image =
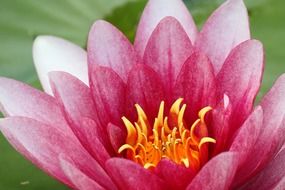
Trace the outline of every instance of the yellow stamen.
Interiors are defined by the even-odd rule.
[[[127,130],[126,144],[121,146],[118,151],[120,153],[126,151],[127,158],[132,160],[141,165],[147,169],[151,169],[157,166],[157,165],[162,158],[167,158],[178,164],[183,165],[188,168],[190,167],[196,170],[200,168],[202,163],[200,162],[201,156],[200,150],[205,143],[216,143],[215,139],[207,136],[207,127],[205,121],[205,116],[212,108],[208,106],[199,111],[197,120],[188,128],[185,123],[184,117],[186,108],[186,104],[180,105],[184,99],[180,98],[175,101],[171,107],[168,115],[164,116],[164,101],[161,102],[157,116],[154,120],[152,128],[149,124],[147,116],[142,108],[137,103],[135,106],[138,116],[138,120],[132,124],[126,117],[121,117]],[[174,119],[174,123],[169,125],[168,120],[168,116]]]

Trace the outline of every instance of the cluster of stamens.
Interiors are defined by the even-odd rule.
[[[169,115],[164,117],[164,102],[162,101],[160,105],[157,117],[155,118],[153,126],[151,126],[145,113],[141,107],[137,104],[135,105],[139,119],[133,124],[125,117],[122,118],[123,121],[127,130],[126,144],[121,146],[118,151],[120,153],[125,152],[127,158],[132,160],[141,165],[146,169],[150,169],[157,166],[161,159],[166,158],[178,164],[183,165],[188,168],[190,167],[195,170],[199,170],[202,164],[203,160],[208,159],[208,152],[207,143],[216,143],[215,139],[208,137],[207,127],[205,121],[205,114],[210,111],[212,107],[206,107],[200,110],[198,114],[198,118],[189,129],[184,120],[184,115],[186,108],[186,104],[181,105],[183,99],[181,98],[174,102],[170,109]],[[170,126],[169,119],[173,122]]]

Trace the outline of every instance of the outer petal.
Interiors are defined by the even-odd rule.
[[[60,159],[61,167],[64,172],[65,175],[69,178],[77,189],[84,190],[105,190],[105,188],[104,188],[96,182],[91,179],[82,172],[75,166],[67,161],[63,159]]]
[[[173,189],[180,190],[185,190],[185,189],[194,176],[196,174],[192,170],[183,166],[177,164],[169,160],[165,159],[164,159],[162,160],[161,160],[155,169],[155,174],[156,172],[158,176],[165,180],[168,185]]]
[[[229,189],[230,186],[237,168],[237,161],[236,156],[234,153],[226,152],[227,153],[222,153],[215,157],[206,164],[200,171],[188,186],[186,190],[218,190],[216,189],[224,190]]]
[[[257,190],[280,189],[280,190],[285,187],[280,185],[283,183],[284,185],[285,176],[285,171],[284,164],[283,164],[285,160],[285,150],[283,149],[266,167],[265,169],[264,169],[246,185],[242,188],[244,189],[253,190],[259,189]]]
[[[215,73],[218,73],[222,66],[224,61],[230,52],[232,48],[244,41],[250,39],[250,35],[247,10],[245,6],[243,0],[228,0],[218,8],[211,16],[207,21],[204,26],[197,39],[196,43],[196,47],[201,51],[205,52],[212,62],[214,66]]]
[[[285,104],[284,98],[285,96],[285,75],[283,74],[275,83],[271,90],[267,93],[261,102],[261,106],[263,110],[263,122],[261,127],[262,129],[258,137],[257,141],[253,147],[250,154],[256,156],[251,156],[250,162],[244,170],[236,183],[240,182],[241,183],[257,173],[271,160],[272,160],[279,151],[284,143],[285,139]]]
[[[151,35],[155,28],[158,24],[164,17],[171,16],[175,18],[180,22],[187,34],[193,43],[196,39],[197,33],[197,29],[190,13],[181,0],[149,0],[142,15],[137,31],[135,42],[135,47],[141,57],[143,56],[146,46]]]
[[[157,73],[152,70],[152,69],[145,65],[135,65],[129,74],[128,78],[126,96],[127,107],[130,118],[137,118],[133,115],[136,111],[134,105],[139,104],[146,112],[150,120],[154,119],[157,115],[158,110],[160,103],[164,98],[164,91],[161,79],[160,78]]]
[[[234,49],[233,49],[222,68],[217,76],[218,92],[221,94],[218,94],[218,98],[222,98],[224,94],[228,95],[233,107],[233,111],[231,118],[231,122],[229,138],[244,121],[252,110],[255,98],[258,91],[260,87],[263,71],[263,64],[264,60],[263,51],[263,47],[261,43],[255,40],[250,40],[242,43]]]
[[[85,83],[88,84],[87,61],[87,56],[85,51],[80,47],[72,43],[62,39],[56,37],[50,36],[38,36],[34,42],[33,49],[33,57],[35,65],[37,71],[42,85],[46,93],[52,94],[51,88],[49,83],[48,74],[51,71],[64,71],[72,74],[77,77]]]
[[[189,123],[193,123],[196,120],[199,110],[207,106],[215,106],[215,91],[216,89],[215,78],[212,65],[211,64],[207,57],[200,53],[193,53],[191,57],[187,59],[182,68],[179,74],[175,83],[174,91],[176,98],[182,97],[189,108],[190,109],[186,109],[187,118],[191,118],[190,119]]]
[[[51,175],[57,178],[65,183],[70,184],[70,182],[64,175],[59,162],[58,157],[60,154],[72,159],[77,167],[88,176],[97,181],[101,185],[108,188],[113,188],[114,185],[109,177],[96,161],[90,156],[80,144],[53,127],[28,118],[18,117],[11,117],[0,120],[1,131],[4,135],[14,147],[32,161],[32,162]]]
[[[146,64],[155,70],[160,76],[163,80],[164,84],[167,88],[167,91],[171,92],[171,87],[173,87],[176,78],[182,66],[186,60],[191,54],[193,49],[192,48],[191,42],[184,30],[180,24],[175,18],[171,17],[166,17],[161,21],[155,29],[150,38],[145,51],[143,60],[145,64]]]
[[[73,135],[58,105],[54,98],[48,95],[25,84],[11,79],[4,78],[0,78],[0,107],[2,111],[6,117],[11,116],[20,116],[32,118],[41,122],[54,126],[67,134],[71,136]]]
[[[260,154],[264,148],[261,144],[258,143],[260,137],[260,133],[262,129],[263,116],[263,112],[261,107],[257,107],[256,109],[249,117],[245,122],[238,133],[234,140],[230,148],[230,151],[237,152],[239,153],[238,168],[239,168],[236,174],[234,182],[236,184],[240,184],[252,169],[255,169],[251,167],[254,166],[257,161],[256,157],[257,158],[260,159]],[[257,148],[261,151],[253,156],[253,152],[252,152],[255,147]]]
[[[234,152],[239,152],[239,160],[240,164],[246,162],[244,161],[249,162],[252,156],[251,153],[252,148],[256,145],[256,141],[259,140],[259,135],[262,129],[263,115],[263,111],[261,107],[260,106],[255,109],[255,110],[248,118],[242,126],[240,130],[233,141],[230,150]],[[264,147],[260,147],[261,150]]]
[[[264,111],[264,123],[263,123],[266,128],[274,129],[274,130],[279,127],[285,127],[285,126],[280,126],[280,125],[284,119],[285,113],[285,98],[284,100],[285,94],[285,74],[284,74],[278,78],[274,85],[269,92],[265,95],[260,104],[262,107]]]
[[[117,125],[121,125],[121,117],[123,116],[125,104],[125,88],[126,88],[125,84],[118,74],[111,69],[106,67],[97,66],[93,66],[95,67],[91,67],[90,78],[90,85],[96,108],[100,121],[101,119],[101,124],[106,126],[110,122],[111,122]]]
[[[118,158],[113,158],[109,160],[108,160],[106,164],[106,168],[109,173],[113,178],[113,179],[119,187],[120,188],[126,190],[150,190],[148,189],[157,190],[162,190],[167,189],[163,181],[157,176],[150,171],[149,171],[145,169],[139,165],[129,160]]]
[[[72,129],[77,136],[80,140],[84,147],[90,151],[90,148],[95,147],[93,142],[95,137],[98,141],[100,139],[106,148],[109,148],[109,151],[112,152],[109,141],[108,141],[105,127],[99,124],[98,118],[96,114],[96,111],[91,92],[88,86],[87,86],[82,82],[78,79],[67,73],[63,72],[51,72],[49,74],[54,95],[60,102]],[[94,122],[90,125],[90,121],[84,122],[84,118],[88,118],[88,120],[93,120],[98,122]],[[93,132],[97,130],[97,133]]]
[[[49,75],[52,88],[55,96],[61,103],[67,113],[66,115],[70,123],[74,123],[76,125],[80,125],[81,117],[87,117],[97,121],[97,117],[95,107],[91,93],[89,87],[82,82],[80,80],[65,72],[50,72]]]
[[[119,74],[121,78],[125,81],[127,80],[127,75],[132,66],[133,65],[138,62],[136,53],[133,47],[126,37],[119,31],[113,26],[109,23],[104,21],[97,21],[92,27],[89,34],[88,43],[88,64],[97,64],[102,66],[109,67]]]

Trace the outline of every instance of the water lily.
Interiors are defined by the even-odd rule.
[[[87,52],[71,42],[53,36],[40,36],[34,41],[33,54],[36,68],[45,93],[20,82],[5,78],[0,78],[0,107],[5,117],[0,122],[0,129],[9,142],[23,155],[44,171],[72,188],[85,190],[102,189],[185,189],[193,190],[228,189],[284,189],[284,168],[285,152],[282,146],[285,139],[284,117],[285,107],[285,74],[280,77],[258,105],[254,107],[255,98],[261,83],[264,62],[263,47],[259,41],[251,39],[250,35],[247,11],[243,0],[228,0],[211,15],[199,33],[188,10],[180,0],[149,0],[142,15],[137,31],[134,45],[117,29],[109,23],[101,20],[94,23],[88,37]]]

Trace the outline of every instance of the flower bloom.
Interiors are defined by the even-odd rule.
[[[218,189],[284,189],[285,170],[282,165],[285,160],[285,152],[282,148],[285,137],[284,119],[285,107],[285,75],[280,77],[258,106],[254,107],[255,97],[260,87],[263,71],[264,58],[262,45],[259,41],[250,39],[250,35],[247,11],[242,0],[228,0],[217,9],[208,19],[199,33],[191,16],[181,0],[149,0],[143,13],[138,27],[134,45],[129,42],[125,36],[112,25],[104,21],[97,21],[92,27],[88,37],[87,53],[79,47],[67,41],[52,36],[40,36],[35,40],[33,50],[35,65],[45,93],[13,80],[5,78],[0,78],[0,107],[5,116],[0,122],[0,129],[9,142],[21,153],[41,169],[72,188],[85,190],[102,189],[150,189],[154,190],[175,189],[203,190]]]

